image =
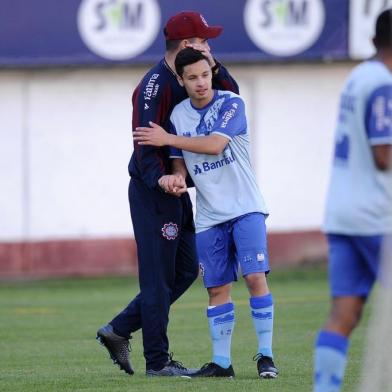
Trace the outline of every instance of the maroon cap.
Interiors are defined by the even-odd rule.
[[[223,29],[223,26],[209,26],[205,19],[200,13],[191,11],[183,11],[171,17],[168,21],[164,29],[164,33],[166,40],[177,40],[197,37],[207,39],[215,38],[220,35]]]

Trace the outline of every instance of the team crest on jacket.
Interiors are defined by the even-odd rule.
[[[163,237],[164,237],[169,240],[174,240],[178,235],[178,228],[177,224],[170,222],[165,224],[164,225],[161,230],[162,232]]]

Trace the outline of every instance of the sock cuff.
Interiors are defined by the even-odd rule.
[[[252,296],[249,300],[250,307],[254,309],[258,309],[268,307],[273,305],[273,298],[271,293],[268,294],[263,296],[253,297]]]
[[[211,309],[207,309],[207,317],[213,317],[224,314],[230,312],[234,310],[234,305],[232,302],[224,304],[220,305],[219,305]]]
[[[344,336],[334,332],[328,331],[323,331],[323,330],[319,332],[316,342],[316,347],[324,346],[328,347],[333,348],[345,354],[347,353],[348,345],[349,341],[347,337]]]

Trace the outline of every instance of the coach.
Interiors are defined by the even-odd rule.
[[[171,172],[168,147],[141,146],[134,142],[134,151],[129,164],[129,173],[131,177],[129,188],[129,198],[131,213],[138,253],[139,277],[140,292],[121,313],[97,332],[97,338],[107,349],[113,361],[129,374],[134,374],[129,359],[128,345],[132,333],[142,327],[144,354],[146,362],[146,374],[150,376],[174,376],[187,374],[188,370],[169,355],[169,344],[167,334],[170,305],[186,291],[198,275],[192,206],[188,193],[184,193],[178,197],[163,192],[158,184],[159,178]],[[221,26],[209,26],[203,17],[198,12],[181,12],[170,18],[165,27],[166,50],[164,58],[145,75],[134,92],[132,97],[133,109],[132,128],[147,126],[151,120],[168,130],[169,118],[174,106],[187,97],[185,89],[178,84],[175,73],[174,61],[177,54],[181,49],[190,46],[203,52],[212,68],[214,88],[232,91],[238,93],[238,86],[225,68],[212,57],[207,40],[217,37],[223,31]],[[184,184],[185,179],[178,177],[178,188]]]

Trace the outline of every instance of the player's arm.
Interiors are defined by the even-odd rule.
[[[379,170],[384,171],[390,170],[392,167],[392,146],[390,145],[379,145],[377,146],[373,146],[372,149],[373,157],[376,165]]]
[[[392,85],[386,85],[378,88],[372,93],[368,101],[365,120],[368,137],[371,145],[374,162],[378,170],[383,171],[390,170],[392,166],[391,162],[392,156]]]
[[[167,141],[168,145],[182,150],[189,151],[195,153],[213,155],[217,155],[221,153],[229,142],[230,141],[227,137],[220,135],[212,134],[207,136],[201,137],[189,137],[170,135],[169,133]]]
[[[170,157],[172,161],[172,172],[178,174],[178,173],[182,175],[185,179],[187,187],[187,188],[194,187],[194,183],[186,167],[183,156],[183,151],[174,147],[170,147]],[[175,127],[171,121],[170,122],[170,133],[177,136],[177,132]]]
[[[185,164],[184,159],[178,158],[176,158],[172,160],[172,168],[173,174],[183,176],[181,177],[186,178],[188,174],[187,169]]]
[[[220,109],[217,120],[208,136],[198,137],[187,137],[170,134],[157,124],[150,122],[150,127],[138,127],[134,133],[134,138],[140,145],[149,145],[160,146],[167,145],[179,150],[184,150],[196,153],[204,154],[217,155],[221,153],[233,137],[247,132],[247,128],[244,103],[240,97],[233,97],[225,102]]]
[[[147,126],[151,120],[158,123],[162,123],[164,120],[159,113],[166,113],[164,108],[165,104],[163,96],[165,96],[159,87],[154,96],[148,96],[145,91],[146,87],[146,83],[142,84],[136,89],[132,99],[133,105],[132,129],[134,130],[140,126]],[[136,157],[143,182],[151,189],[159,186],[158,183],[159,178],[166,174],[162,155],[163,153],[160,149],[155,146],[149,145],[139,145],[134,139],[134,148]],[[159,77],[155,79],[155,83],[159,83]]]
[[[150,127],[138,127],[134,133],[134,140],[138,142],[141,145],[147,145],[162,146],[167,145],[179,150],[184,150],[196,153],[204,154],[217,155],[222,152],[225,147],[230,140],[225,136],[213,134],[202,137],[188,137],[180,136],[168,133],[160,126],[150,121]]]

